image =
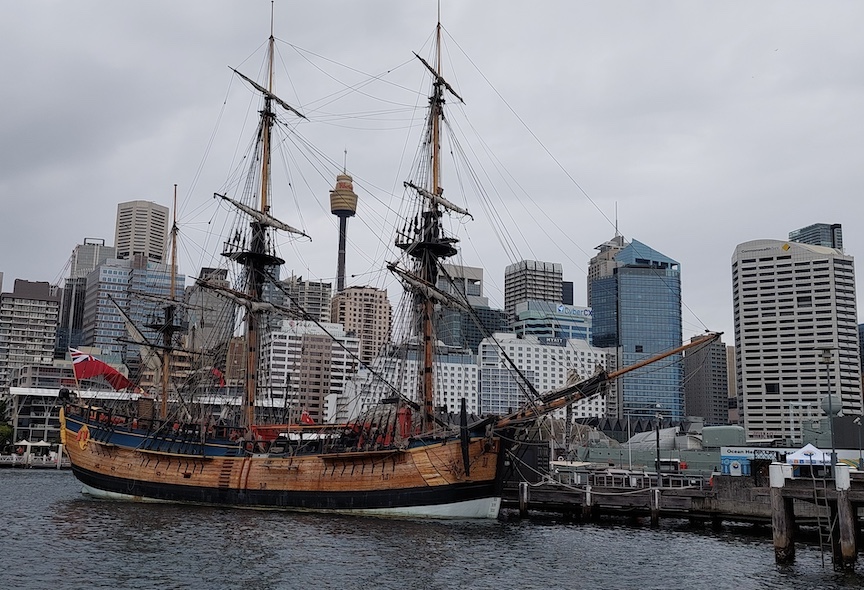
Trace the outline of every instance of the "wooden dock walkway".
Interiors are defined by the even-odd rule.
[[[647,517],[654,526],[663,518],[681,518],[712,523],[715,527],[726,521],[772,525],[776,562],[787,563],[794,560],[794,538],[799,525],[815,526],[819,532],[820,548],[831,555],[837,569],[854,567],[857,557],[857,539],[861,534],[862,520],[857,514],[864,511],[864,473],[850,473],[848,466],[837,465],[837,478],[830,478],[825,474],[792,474],[791,466],[773,464],[770,478],[721,476],[716,475],[709,479],[685,474],[662,474],[658,482],[656,474],[633,473],[623,470],[587,471],[557,474],[538,483],[510,482],[505,485],[502,505],[505,509],[518,510],[521,516],[530,516],[531,512],[558,513],[569,519],[588,521],[608,516]]]
[[[655,474],[630,473],[623,470],[606,470],[565,473],[532,485],[510,482],[504,487],[503,508],[519,510],[525,516],[531,511],[559,513],[567,517],[587,519],[609,516],[651,517],[653,525],[661,518],[683,518],[708,521],[718,525],[724,521],[767,524],[772,523],[772,515],[768,479],[716,475],[711,478],[685,474],[661,474],[659,485]],[[799,522],[814,522],[818,516],[816,508],[804,501],[794,501],[793,506]]]

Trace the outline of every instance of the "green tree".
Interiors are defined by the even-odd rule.
[[[12,426],[4,423],[0,425],[0,449],[5,449],[7,446],[12,444],[13,430]]]

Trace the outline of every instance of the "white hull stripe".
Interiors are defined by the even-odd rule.
[[[359,509],[308,509],[292,508],[235,506],[239,508],[246,508],[344,514],[420,518],[447,519],[475,519],[479,518],[496,519],[500,509],[501,497],[490,497],[438,505],[385,508]],[[184,503],[106,491],[83,485],[82,493],[101,499],[120,501],[128,501],[146,503],[165,503],[170,504]]]

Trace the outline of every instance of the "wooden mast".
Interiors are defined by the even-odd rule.
[[[177,185],[175,182],[173,200],[173,220],[171,232],[171,250],[169,272],[170,289],[169,294],[170,303],[164,308],[163,341],[161,387],[162,393],[161,397],[160,416],[164,421],[168,414],[168,402],[170,382],[171,360],[171,353],[173,342],[175,306],[174,305],[176,285],[176,248],[178,228],[177,223]]]
[[[434,375],[433,371],[435,338],[433,325],[434,309],[433,301],[427,297],[423,303],[423,396],[424,414],[423,418],[424,432],[430,432],[434,426]],[[441,107],[443,100],[441,85],[439,81],[441,77],[441,28],[440,17],[436,27],[436,78],[431,105],[432,163],[431,193],[436,196],[439,192],[440,180],[440,129]],[[421,278],[431,285],[437,284],[437,261],[433,250],[426,250],[422,263]],[[433,202],[430,206],[427,220],[428,228],[437,233],[437,222],[441,215],[437,205]]]
[[[257,174],[257,182],[248,184],[252,191],[250,205],[218,193],[214,195],[232,204],[251,218],[248,242],[244,240],[242,244],[226,242],[222,254],[243,267],[245,275],[244,299],[251,303],[246,306],[245,323],[245,359],[246,379],[242,394],[241,425],[249,430],[255,423],[255,406],[259,377],[259,343],[262,329],[265,325],[261,316],[264,312],[263,306],[256,306],[264,294],[264,286],[273,269],[282,265],[285,261],[276,255],[271,231],[279,230],[305,236],[304,232],[284,224],[270,215],[270,208],[272,131],[275,119],[274,102],[290,112],[305,119],[304,114],[273,94],[275,39],[273,32],[273,9],[271,4],[271,24],[267,56],[267,86],[262,86],[234,68],[235,72],[264,97],[264,104],[261,112],[254,158],[251,162],[250,174]]]
[[[418,376],[418,386],[422,400],[422,432],[429,433],[434,427],[434,383],[433,372],[435,345],[433,321],[435,304],[426,287],[434,289],[437,283],[439,262],[457,254],[455,245],[458,239],[444,235],[441,220],[444,209],[460,214],[468,215],[467,211],[444,199],[441,184],[440,152],[441,130],[445,89],[461,101],[459,96],[441,75],[441,27],[440,18],[436,30],[435,62],[434,66],[415,53],[417,57],[433,76],[433,90],[429,99],[430,105],[425,141],[429,149],[430,165],[429,176],[425,178],[422,187],[409,181],[404,182],[406,187],[415,190],[424,203],[412,229],[407,228],[397,236],[396,245],[414,260],[413,272],[403,273],[391,268],[411,284],[415,278],[417,283],[407,287],[414,293],[416,308],[419,314],[417,327],[422,341],[420,355],[421,372]]]
[[[273,90],[273,71],[274,49],[275,40],[273,33],[273,19],[272,12],[273,8],[271,4],[271,28],[268,46],[268,84],[267,89],[270,95],[265,95],[265,107],[263,115],[264,119],[262,129],[262,151],[261,192],[260,209],[262,213],[269,213],[270,208],[269,199],[270,157],[270,148],[273,114],[271,107],[271,98]]]
[[[679,346],[615,371],[590,378],[580,383],[565,386],[544,395],[539,403],[510,414],[501,418],[494,423],[494,428],[502,428],[525,422],[546,414],[586,397],[590,397],[593,393],[586,394],[581,390],[588,389],[585,384],[590,384],[598,392],[597,386],[601,383],[614,380],[628,373],[674,355],[693,348],[707,345],[719,339],[722,333],[713,332],[705,334]]]
[[[261,145],[260,211],[265,214],[269,214],[270,146],[274,114],[272,108],[273,64],[274,47],[273,20],[271,12],[271,29],[268,48],[268,88],[264,95],[264,107],[261,113],[260,139]],[[259,361],[260,315],[247,309],[246,320],[246,376],[243,400],[243,426],[249,429],[255,422],[255,403],[257,392]],[[267,257],[266,226],[254,221],[251,225],[252,232],[250,265],[248,267],[248,295],[252,301],[259,300],[262,294],[267,262],[276,262]]]

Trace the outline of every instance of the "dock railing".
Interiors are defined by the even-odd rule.
[[[563,470],[553,471],[550,477],[554,481],[568,485],[577,486],[590,485],[594,487],[611,488],[645,489],[650,488],[687,488],[703,490],[710,489],[710,479],[699,473],[692,474],[684,473],[660,473],[659,480],[655,472],[645,472],[622,470]]]

